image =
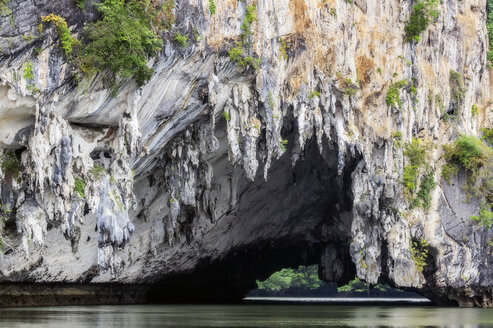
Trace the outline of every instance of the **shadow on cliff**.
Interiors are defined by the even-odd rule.
[[[231,229],[227,231],[228,236],[217,236],[233,246],[225,253],[217,257],[201,255],[197,265],[190,271],[166,275],[148,291],[148,300],[153,303],[182,302],[240,302],[248,292],[256,287],[256,280],[263,280],[282,268],[316,264],[328,264],[322,259],[329,249],[333,249],[330,267],[322,268],[321,272],[330,270],[329,276],[336,277],[339,283],[345,283],[354,277],[356,270],[349,253],[351,230],[353,198],[351,190],[351,175],[361,158],[358,154],[353,158],[340,158],[336,143],[322,142],[327,146],[320,151],[318,144],[311,140],[293,167],[290,155],[300,151],[289,147],[282,157],[271,165],[267,182],[261,175],[263,169],[259,168],[255,182],[244,181],[238,204]],[[285,135],[295,136],[296,126],[288,125],[284,127]],[[295,141],[289,140],[288,145],[295,145]],[[332,265],[337,260],[338,266]]]

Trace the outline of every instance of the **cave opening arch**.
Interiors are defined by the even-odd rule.
[[[267,182],[260,176],[262,169],[258,170],[258,176],[253,183],[243,182],[237,207],[230,217],[230,224],[202,240],[202,244],[209,243],[229,250],[219,256],[204,253],[193,267],[185,272],[171,272],[155,283],[148,293],[148,301],[153,302],[228,302],[241,301],[248,292],[256,287],[256,280],[263,280],[282,268],[318,264],[320,277],[325,280],[344,283],[354,278],[356,271],[349,252],[351,233],[353,198],[351,190],[352,174],[361,159],[360,155],[344,158],[344,168],[340,168],[339,150],[336,145],[322,147],[322,153],[317,142],[312,139],[306,145],[302,153],[302,158],[292,165],[289,151],[271,165]],[[222,247],[225,242],[229,247]]]

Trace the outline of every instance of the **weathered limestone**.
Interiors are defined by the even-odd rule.
[[[440,302],[455,301],[463,305],[491,306],[493,282],[488,263],[492,256],[488,243],[492,233],[468,220],[480,208],[475,200],[466,204],[460,181],[449,184],[440,180],[442,146],[461,133],[478,135],[480,126],[491,126],[490,72],[486,67],[487,42],[484,0],[448,1],[439,5],[440,15],[416,44],[404,43],[404,26],[411,10],[409,1],[387,0],[348,1],[340,0],[257,0],[257,20],[252,27],[252,56],[262,58],[259,70],[239,67],[228,59],[227,51],[239,36],[246,5],[243,1],[216,1],[217,13],[211,17],[207,0],[178,0],[176,30],[191,34],[196,27],[201,40],[181,50],[167,34],[162,54],[148,63],[157,71],[146,85],[138,89],[134,82],[122,80],[114,98],[98,76],[74,86],[70,65],[66,63],[52,28],[40,34],[35,31],[39,15],[55,11],[66,18],[74,33],[79,33],[84,22],[95,17],[94,9],[83,13],[67,0],[60,6],[49,1],[11,0],[14,28],[3,18],[0,33],[0,147],[17,151],[24,168],[20,180],[7,170],[0,171],[0,204],[13,210],[0,226],[4,243],[0,259],[0,282],[160,284],[161,297],[173,297],[172,285],[182,287],[194,281],[188,290],[223,299],[239,297],[258,279],[285,265],[320,263],[322,278],[344,282],[356,275],[369,282],[385,281],[394,285],[417,290]],[[410,209],[402,189],[403,149],[394,145],[391,134],[399,130],[405,143],[418,136],[429,143],[437,182],[430,210]],[[454,106],[449,81],[450,69],[464,76],[465,95],[457,118],[447,124],[442,116]],[[384,99],[390,83],[405,79],[413,82],[417,93],[401,89],[402,108],[389,108]],[[426,239],[430,246],[428,265],[420,273],[410,255],[411,240]],[[27,60],[33,62],[35,85],[41,92],[30,91],[21,73]],[[76,190],[76,182],[84,181],[84,198]],[[469,110],[474,103],[481,109],[475,117]],[[30,43],[21,36],[30,31],[35,39]],[[43,49],[35,55],[34,46]]]

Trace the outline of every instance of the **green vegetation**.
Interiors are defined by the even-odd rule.
[[[446,160],[448,161],[450,165],[459,165],[471,172],[475,172],[482,167],[486,166],[491,156],[491,149],[487,146],[479,139],[473,136],[461,135],[452,146],[448,145],[444,146]]]
[[[42,22],[51,23],[55,24],[58,35],[60,39],[61,46],[67,58],[71,58],[72,52],[73,52],[73,48],[79,45],[79,41],[76,38],[72,36],[70,31],[65,20],[61,16],[50,14],[46,16],[41,16]]]
[[[247,56],[243,58],[245,59],[244,60],[245,64],[252,66],[255,70],[258,70],[260,68],[261,58],[254,58],[251,56]]]
[[[403,147],[402,146],[402,136],[401,131],[396,131],[392,133],[393,144],[396,149]]]
[[[486,141],[490,146],[493,145],[493,129],[491,128],[485,128],[481,129],[482,134],[483,134],[481,139]]]
[[[226,119],[224,120],[228,122],[230,121],[230,117],[229,113],[225,110],[224,109],[222,113],[224,119]]]
[[[284,139],[280,141],[280,147],[283,153],[286,152],[287,148],[288,140]]]
[[[345,285],[338,287],[337,290],[339,293],[358,292],[368,292],[370,287],[370,285],[369,284],[362,281],[358,278],[357,277],[355,278]]]
[[[418,139],[413,138],[411,143],[406,144],[404,154],[406,157],[408,164],[404,166],[402,181],[405,187],[405,195],[408,200],[412,200],[410,208],[421,207],[426,210],[428,210],[431,204],[431,193],[436,185],[434,178],[434,173],[428,163],[428,152],[426,146]],[[413,200],[413,195],[417,189],[419,184],[419,190],[415,198]],[[425,171],[420,180],[419,176],[422,171]]]
[[[214,15],[216,12],[216,5],[214,1],[215,0],[209,0],[209,11],[211,15]]]
[[[117,191],[117,190],[114,189],[112,190],[114,203],[119,207],[120,211],[122,211],[123,212],[125,208],[120,196],[119,195]]]
[[[417,90],[415,86],[413,85],[410,86],[410,91],[411,95],[415,96],[417,92]]]
[[[0,14],[4,16],[9,15],[13,12],[8,8],[8,2],[9,4],[10,0],[0,0]]]
[[[180,34],[182,33],[176,32],[174,36],[174,41],[178,43],[182,48],[186,48],[188,44],[188,37],[189,36],[185,35]]]
[[[26,33],[28,34],[23,35],[23,39],[29,43],[33,43],[32,42],[34,39],[34,35],[30,32]]]
[[[358,86],[359,82],[353,83],[351,79],[350,78],[346,78],[344,81],[343,89],[344,93],[350,97],[354,96],[359,90]]]
[[[23,70],[23,78],[29,81],[33,80],[34,79],[33,70],[33,63],[30,61],[29,60],[26,64],[26,65]]]
[[[256,5],[248,5],[246,8],[246,12],[245,17],[241,26],[242,33],[241,34],[241,38],[242,42],[246,42],[247,40],[251,35],[251,26],[253,22],[257,20],[256,12],[257,10]]]
[[[236,45],[236,47],[232,47],[228,52],[229,56],[231,61],[236,62],[241,66],[244,66],[243,59],[243,55],[244,51],[243,49],[243,45],[241,42],[237,42]]]
[[[85,189],[86,185],[83,179],[76,177],[74,179],[74,190],[81,198],[85,198]]]
[[[257,281],[258,289],[263,289],[273,291],[280,291],[295,287],[295,288],[316,289],[320,287],[323,283],[318,277],[317,266],[313,265],[308,267],[300,266],[296,269],[286,268],[274,273],[267,279],[263,281]]]
[[[369,293],[371,285],[361,280],[357,277],[355,278],[345,285],[341,286],[337,288],[338,293]],[[380,291],[387,291],[391,289],[388,285],[384,285],[379,283],[373,287]]]
[[[10,174],[13,178],[18,179],[19,179],[21,174],[24,169],[22,165],[20,155],[17,155],[15,152],[11,151],[5,151],[1,158],[0,159],[0,167],[5,174]]]
[[[173,10],[175,6],[175,0],[165,0],[162,2],[162,6],[160,10],[159,10],[156,18],[157,22],[161,24],[161,28],[165,31],[167,31],[171,30],[176,20],[176,18],[173,12]]]
[[[487,56],[488,60],[492,63],[493,63],[493,0],[487,0],[487,16],[486,25],[488,34],[489,44],[489,50]]]
[[[404,154],[407,158],[409,164],[404,167],[404,184],[409,191],[413,192],[416,189],[417,179],[418,170],[426,165],[427,155],[427,151],[425,146],[421,143],[419,139],[413,138],[411,143],[406,144]]]
[[[414,192],[416,188],[418,169],[416,166],[408,165],[404,167],[403,176],[403,183],[409,192]]]
[[[464,98],[466,89],[463,86],[462,80],[462,76],[457,72],[453,70],[450,71],[449,83],[451,90],[451,92],[452,98],[457,107],[458,106],[463,103],[462,102]]]
[[[26,81],[26,89],[33,94],[39,91],[39,89],[38,89],[33,81],[34,77],[33,70],[33,65],[31,61],[28,61],[25,66],[23,70],[23,77]]]
[[[247,65],[251,65],[256,71],[258,69],[261,61],[261,59],[254,59],[253,57],[249,56],[244,56],[244,52],[243,45],[240,41],[235,44],[238,46],[231,48],[228,52],[231,61],[235,62],[241,67],[246,67]]]
[[[103,176],[107,174],[107,172],[103,166],[95,164],[89,171],[89,172],[96,180],[100,180]]]
[[[391,84],[387,92],[386,97],[386,101],[387,105],[397,108],[399,108],[402,106],[402,102],[400,98],[400,89],[408,85],[408,81],[406,80],[401,80]]]
[[[493,223],[493,214],[491,211],[491,204],[487,204],[484,200],[481,203],[481,207],[480,212],[478,216],[474,215],[470,217],[473,221],[477,222],[479,225],[487,227],[489,229]]]
[[[231,61],[237,63],[241,67],[252,66],[255,70],[259,69],[261,60],[260,58],[254,58],[250,55],[245,55],[245,52],[249,52],[251,47],[251,43],[247,40],[251,37],[251,26],[253,22],[257,20],[256,11],[257,9],[255,5],[248,5],[246,8],[246,13],[245,17],[241,26],[241,41],[236,42],[236,46],[232,47],[228,52],[229,57]]]
[[[475,104],[473,104],[471,108],[471,112],[472,116],[476,116],[478,113],[478,106]]]
[[[287,49],[287,45],[285,40],[282,38],[281,37],[279,41],[280,47],[279,45],[280,54],[280,58],[286,60],[288,59]]]
[[[131,0],[127,1],[115,0],[105,0],[100,3],[94,4],[103,17],[94,23],[88,24],[83,33],[88,42],[77,58],[78,67],[84,74],[89,75],[107,70],[111,73],[110,80],[113,84],[116,77],[129,78],[134,78],[138,85],[143,85],[153,75],[153,69],[146,66],[147,57],[153,55],[162,48],[163,42],[155,31],[171,27],[174,17],[172,13],[172,8],[174,1],[167,1],[160,7],[151,0]]]
[[[430,208],[431,202],[431,193],[436,186],[434,178],[434,172],[430,170],[424,174],[421,182],[419,191],[416,198],[413,202],[413,206],[420,206],[426,210]]]
[[[320,92],[315,90],[316,91],[311,91],[308,96],[309,99],[314,99],[312,98],[316,97],[320,98],[320,94],[321,96]]]
[[[406,23],[405,30],[405,41],[409,42],[413,41],[418,42],[420,41],[420,34],[426,30],[431,22],[437,18],[440,12],[436,9],[438,4],[438,0],[419,0],[413,7],[409,19]]]
[[[79,9],[83,9],[85,8],[86,0],[74,0],[74,2]]]
[[[427,265],[428,251],[429,244],[427,242],[423,237],[420,241],[411,241],[410,252],[416,268],[419,272],[422,272],[425,266]]]
[[[480,200],[481,206],[479,216],[473,215],[470,219],[490,228],[492,219],[491,209],[493,202],[493,150],[476,137],[472,136],[461,135],[453,144],[444,146],[444,156],[447,162],[442,168],[442,177],[449,182],[451,175],[458,173],[461,167],[465,170],[468,177],[465,183],[462,187],[468,194],[468,198],[473,196]]]

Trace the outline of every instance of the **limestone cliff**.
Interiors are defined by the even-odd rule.
[[[11,0],[2,11],[0,37],[0,144],[3,154],[0,175],[2,204],[0,278],[2,283],[103,283],[156,284],[152,298],[173,297],[176,293],[226,299],[242,296],[258,279],[285,265],[320,264],[320,276],[326,280],[344,282],[356,275],[370,283],[381,281],[417,290],[437,301],[456,301],[462,305],[493,306],[493,283],[491,230],[469,219],[481,209],[477,198],[468,198],[462,184],[467,173],[461,171],[447,183],[439,174],[445,161],[442,147],[463,134],[480,136],[480,127],[491,127],[490,71],[487,67],[486,3],[479,0],[450,0],[437,4],[438,15],[416,41],[406,42],[404,30],[414,3],[404,0],[216,0],[213,14],[208,0],[179,0],[174,7],[176,21],[173,29],[191,40],[185,47],[173,41],[173,31],[163,35],[164,49],[147,63],[156,72],[141,88],[129,79],[119,79],[115,87],[108,88],[103,73],[75,82],[73,68],[61,49],[54,26],[39,28],[40,16],[54,13],[66,19],[73,34],[79,36],[85,23],[98,17],[91,0],[82,11],[70,0]],[[412,206],[412,197],[404,184],[405,146],[417,137],[428,150],[427,165],[437,185],[431,192],[430,206]],[[239,65],[227,53],[240,40],[247,7],[255,4],[255,17],[244,53],[250,55],[250,64]],[[428,243],[424,267],[417,260],[421,241]],[[390,105],[387,95],[391,88],[397,89],[397,101]]]

